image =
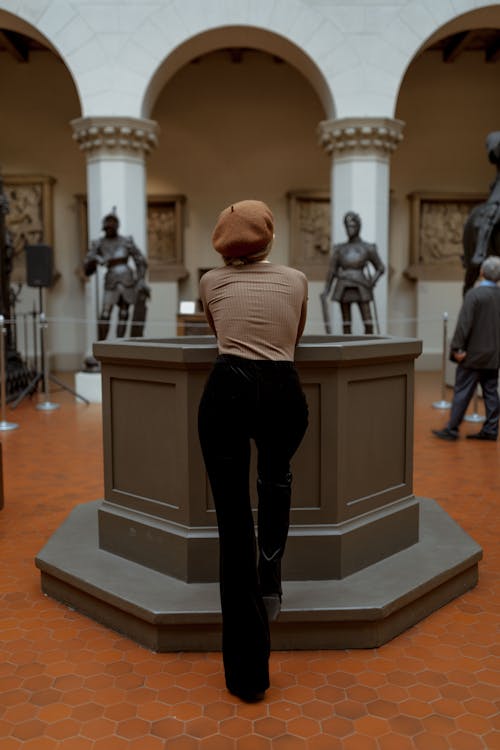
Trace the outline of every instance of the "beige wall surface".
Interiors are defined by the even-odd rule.
[[[211,231],[219,211],[230,202],[245,197],[259,197],[271,204],[277,221],[273,260],[287,263],[289,251],[289,221],[286,191],[326,189],[330,183],[330,159],[317,144],[317,125],[327,115],[312,83],[290,64],[277,62],[269,53],[245,51],[241,62],[233,62],[227,52],[213,52],[183,66],[160,90],[150,115],[160,126],[159,144],[147,161],[147,191],[149,195],[185,194],[185,262],[190,276],[179,284],[179,298],[191,299],[197,296],[197,269],[218,262],[210,246]],[[410,262],[410,207],[407,195],[414,191],[485,193],[494,174],[483,147],[487,132],[500,129],[500,107],[498,99],[498,62],[486,64],[481,52],[464,52],[451,64],[442,63],[440,52],[425,52],[411,62],[401,83],[394,115],[405,122],[403,141],[391,157],[389,309],[389,334],[418,335],[418,285],[402,275]],[[84,351],[83,319],[86,313],[83,285],[75,273],[80,260],[82,235],[75,196],[86,192],[85,158],[73,140],[70,121],[82,115],[76,87],[63,62],[51,53],[33,50],[28,64],[16,62],[6,51],[0,51],[0,75],[3,106],[0,112],[0,164],[3,174],[46,175],[54,178],[53,198],[55,266],[61,275],[54,287],[46,293],[46,311],[53,319],[48,339],[58,368],[77,368]],[[343,6],[337,2],[311,3],[305,5],[328,8],[328,17],[357,38],[356,56],[366,55],[366,66],[374,52],[368,41],[386,45],[383,24],[363,26],[371,16],[383,19],[385,11],[375,0]],[[88,59],[82,56],[79,85],[82,89],[95,64],[103,64],[103,50],[91,35],[89,16],[85,24],[69,19],[75,8],[63,3],[68,12],[68,32],[88,35]],[[488,3],[489,8],[472,12],[464,22],[473,28],[500,13],[498,4]],[[32,310],[37,292],[24,287],[18,311]],[[370,117],[369,77],[355,94]],[[438,38],[455,29],[453,22],[437,31],[439,18],[432,23],[426,15],[425,27]],[[113,80],[117,88],[123,84],[122,71],[114,61],[102,86]],[[398,41],[402,50],[412,49],[413,41],[403,34],[403,26]],[[321,282],[313,282],[310,291],[316,302]],[[460,293],[460,283],[449,284],[453,298]],[[418,4],[401,2],[409,14]],[[332,96],[341,95],[342,80],[335,78],[339,88]],[[29,9],[34,24],[40,14]],[[165,37],[164,54],[171,52]],[[10,6],[23,12],[20,2]],[[133,55],[126,62],[140,63]],[[224,30],[230,47],[230,31]],[[106,54],[112,56],[112,43]]]
[[[53,350],[68,353],[60,360],[60,366],[78,367],[79,362],[71,353],[82,351],[82,320],[84,315],[83,288],[75,272],[80,260],[80,238],[75,194],[85,192],[85,161],[72,139],[70,120],[79,116],[79,103],[73,82],[65,67],[57,57],[46,51],[32,51],[29,64],[17,63],[7,52],[0,52],[2,106],[0,114],[1,147],[0,160],[2,175],[49,176],[53,178],[53,232],[54,266],[60,275],[53,288],[44,292],[44,304],[47,315],[54,319],[48,332],[49,347]],[[38,290],[23,286],[17,309],[18,314],[32,310],[34,301],[38,306]],[[17,269],[24,275],[25,259],[22,253],[15,261]]]
[[[410,262],[410,204],[407,196],[414,191],[425,191],[437,193],[469,193],[486,194],[495,175],[495,169],[488,161],[485,145],[486,134],[500,128],[500,104],[498,96],[499,69],[497,63],[486,63],[482,52],[465,52],[453,63],[443,63],[440,51],[427,51],[412,62],[402,83],[395,116],[405,121],[404,139],[391,159],[391,218],[390,259],[393,273],[390,286],[390,332],[401,335],[417,335],[416,283],[403,278],[402,273]],[[451,284],[452,295],[461,294],[461,283]],[[442,299],[442,311],[453,303]]]
[[[216,265],[221,261],[211,248],[211,234],[218,214],[229,203],[246,198],[258,198],[268,202],[275,215],[276,237],[272,255],[274,262],[288,262],[289,228],[286,192],[299,189],[329,189],[330,161],[318,145],[316,128],[326,114],[311,86],[295,68],[283,62],[276,62],[272,56],[254,50],[243,53],[242,62],[232,62],[228,52],[214,52],[186,66],[165,85],[152,112],[152,117],[160,126],[160,143],[148,161],[148,194],[180,193],[186,196],[185,261],[191,277],[180,284],[180,297],[187,299],[197,297],[197,268]]]

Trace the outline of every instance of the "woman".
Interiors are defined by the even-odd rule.
[[[199,408],[199,437],[214,499],[219,531],[220,565],[220,587],[223,627],[222,647],[226,681],[229,691],[246,701],[260,700],[269,686],[270,620],[278,617],[281,601],[281,562],[288,532],[291,492],[290,461],[305,433],[308,417],[307,406],[293,361],[295,347],[304,329],[307,304],[307,279],[299,270],[269,263],[268,258],[274,236],[273,214],[262,201],[245,200],[227,207],[220,215],[212,236],[213,247],[223,256],[224,266],[207,271],[200,280],[200,295],[208,322],[218,341],[218,357],[206,384]],[[250,442],[253,438],[257,449],[258,537],[259,557],[258,561],[249,486]]]

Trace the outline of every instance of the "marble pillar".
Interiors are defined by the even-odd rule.
[[[390,156],[402,139],[403,122],[395,119],[374,117],[353,117],[322,121],[319,126],[319,136],[321,145],[332,157],[331,185],[332,205],[332,244],[344,242],[346,237],[343,219],[346,211],[354,211],[360,215],[362,221],[361,236],[365,240],[376,244],[381,258],[389,269],[389,236]],[[388,301],[388,272],[378,280],[375,293],[380,333],[387,333]]]
[[[102,218],[115,208],[120,222],[119,234],[132,235],[136,244],[143,253],[147,255],[146,208],[146,158],[157,144],[158,128],[155,122],[147,119],[126,117],[84,117],[72,121],[73,137],[87,157],[87,224],[89,241],[101,236]],[[102,294],[104,269],[98,268],[97,282],[92,276],[86,285],[85,297],[86,331],[86,356],[91,354],[93,344],[96,339],[96,323],[99,307],[98,297]]]

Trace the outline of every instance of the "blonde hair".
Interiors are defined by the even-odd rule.
[[[264,249],[250,255],[239,257],[222,256],[225,266],[238,266],[252,264],[264,260],[270,254],[274,239],[274,234],[273,238]]]

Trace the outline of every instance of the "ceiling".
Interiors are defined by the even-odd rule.
[[[492,63],[500,60],[500,29],[475,29],[456,33],[432,43],[423,51],[441,51],[443,63],[452,63],[457,60],[462,53],[471,51],[483,53],[485,62]],[[18,32],[0,28],[0,52],[6,52],[14,57],[16,61],[23,63],[29,62],[31,51],[51,50],[40,42],[30,37]],[[227,50],[231,60],[235,62],[242,62],[244,49],[231,48]]]
[[[441,52],[443,62],[448,63],[454,62],[463,52],[467,51],[484,52],[484,61],[490,63],[495,62],[500,59],[500,29],[474,29],[476,30],[463,31],[444,38],[428,46],[425,51],[432,50]]]
[[[13,56],[16,61],[21,62],[28,62],[30,51],[35,50],[44,50],[49,51],[49,48],[45,46],[36,40],[30,37],[18,32],[5,29],[0,29],[0,51],[8,53]]]

